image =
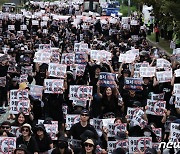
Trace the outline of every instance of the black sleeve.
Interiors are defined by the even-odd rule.
[[[34,137],[31,137],[32,147],[34,152],[39,152],[39,148],[37,143]]]

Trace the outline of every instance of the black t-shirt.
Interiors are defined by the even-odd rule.
[[[92,125],[88,124],[86,125],[88,126],[84,127],[79,123],[81,122],[79,122],[75,124],[71,127],[70,131],[70,135],[73,136],[73,139],[81,140],[80,135],[82,134],[87,130],[88,130],[92,131],[95,135],[95,139],[98,139],[98,135],[95,129]]]
[[[39,149],[36,141],[34,137],[31,136],[30,140],[29,141],[25,141],[23,140],[23,136],[21,136],[17,138],[16,143],[17,148],[19,146],[17,145],[24,144],[27,146],[27,150],[32,154],[35,152],[39,152]]]
[[[52,140],[50,136],[49,135],[45,135],[43,139],[41,141],[36,135],[35,138],[36,139],[39,149],[40,152],[44,152],[50,150],[50,144],[52,144]]]

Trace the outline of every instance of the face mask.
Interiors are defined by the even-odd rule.
[[[148,131],[144,132],[144,135],[148,137],[151,135],[151,132],[146,132]]]
[[[65,148],[67,145],[65,142],[60,142],[62,143],[58,143],[58,147],[61,149]]]

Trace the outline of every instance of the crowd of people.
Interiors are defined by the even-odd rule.
[[[176,56],[168,56],[157,48],[150,45],[146,38],[146,27],[143,22],[141,13],[132,13],[129,18],[118,17],[114,15],[110,16],[97,16],[97,14],[92,12],[86,13],[86,16],[80,15],[76,15],[76,10],[74,6],[60,6],[42,2],[38,3],[34,2],[28,6],[28,10],[23,9],[19,14],[0,13],[0,97],[1,115],[7,111],[3,107],[9,107],[11,113],[7,121],[3,121],[0,128],[0,137],[16,137],[16,145],[15,154],[25,153],[44,154],[48,153],[57,154],[69,154],[74,153],[80,154],[111,153],[115,154],[132,153],[143,153],[154,154],[163,152],[168,153],[178,153],[179,149],[162,147],[158,147],[161,142],[167,142],[172,139],[175,144],[179,142],[180,127],[179,88],[179,73],[180,66]],[[13,103],[12,96],[12,90],[23,91],[28,91],[28,98],[30,103],[26,112],[22,109],[15,112],[11,112]],[[74,85],[81,87],[92,86],[92,92],[88,97],[84,94],[80,97],[75,96],[77,101],[70,99],[71,90]],[[66,65],[66,72],[64,77],[52,76],[49,71],[49,67],[51,63]],[[56,91],[51,87],[51,92],[47,92],[47,85],[52,86],[52,83],[47,83],[47,78],[54,81],[63,80],[61,92]],[[54,57],[45,57],[42,62],[37,62],[37,51],[42,56],[52,51],[54,47],[58,51]],[[56,139],[52,138],[52,134],[47,132],[46,125],[53,125],[55,120],[58,124],[58,129],[54,134]],[[34,97],[32,87],[33,85],[42,86],[44,91],[39,97]],[[107,75],[110,74],[111,85],[106,82],[103,85],[100,77],[102,72]],[[64,55],[72,54],[81,53],[82,57],[74,57],[74,60],[64,60]],[[67,122],[69,115],[78,115],[79,119],[76,122],[70,118],[71,124],[69,130]],[[93,51],[100,52],[103,54],[98,54],[99,59],[95,58],[97,54],[92,55]],[[84,66],[80,73],[77,73],[77,66]],[[14,127],[18,128],[19,132],[13,133],[11,129]],[[155,131],[158,128],[161,132],[159,137]],[[176,126],[175,130],[171,130],[172,122]],[[157,76],[158,72],[164,72],[161,77]],[[145,68],[143,76],[141,71],[141,67]],[[23,102],[22,100],[16,100],[17,104]],[[112,125],[114,134],[110,131]],[[141,138],[142,143],[139,142],[137,138]],[[10,124],[9,119],[15,120]],[[163,61],[159,67],[159,60]],[[155,68],[151,73],[150,68]],[[124,126],[122,129],[116,126]],[[85,44],[86,47],[79,48]],[[105,76],[104,80],[109,81]],[[118,146],[118,142],[123,144]],[[38,121],[43,120],[42,124]],[[158,101],[159,105],[155,106]],[[153,96],[157,97],[152,99]]]

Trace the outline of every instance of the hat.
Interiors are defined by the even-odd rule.
[[[32,129],[30,124],[26,123],[21,127],[21,132],[23,128],[26,127],[28,128],[31,133],[32,133],[32,130],[30,129]]]
[[[28,153],[27,150],[27,146],[23,144],[19,144],[21,145],[18,145],[14,152],[15,154],[17,150],[22,150],[27,154]]]
[[[63,135],[61,135],[58,139],[58,141],[68,142],[68,138]]]
[[[87,109],[83,109],[81,112],[81,114],[85,114],[89,115],[89,111]]]
[[[88,139],[83,143],[88,143],[94,145],[95,145],[93,140],[92,139]]]
[[[91,131],[91,130],[87,130],[83,132],[80,136],[80,139],[81,137],[82,141],[87,141],[85,140],[92,138],[90,139],[95,138],[95,136],[94,132]]]
[[[28,87],[26,83],[24,82],[23,82],[19,84],[19,89],[22,90],[26,89]]]
[[[125,140],[127,137],[125,132],[121,132],[119,130],[115,136],[115,139],[120,140]]]
[[[40,128],[41,129],[45,132],[46,132],[46,130],[43,124],[41,123],[37,125],[36,124],[36,129]]]
[[[144,153],[145,154],[157,154],[157,151],[153,148],[147,148]]]

